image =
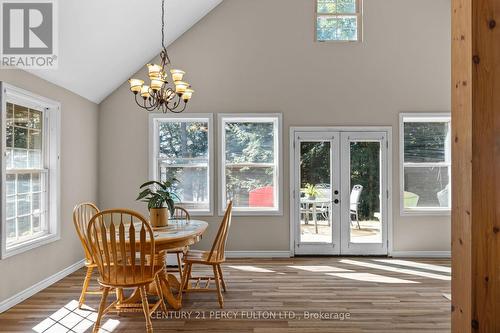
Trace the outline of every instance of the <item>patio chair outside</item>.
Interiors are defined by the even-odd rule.
[[[358,184],[353,186],[350,196],[350,206],[351,226],[353,222],[352,216],[353,217],[354,215],[355,220],[357,223],[358,229],[360,229],[360,227],[358,211],[359,202],[362,190],[363,190],[363,186]]]

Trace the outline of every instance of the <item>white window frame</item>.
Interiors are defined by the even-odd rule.
[[[175,114],[151,113],[149,116],[149,179],[158,180],[158,156],[159,152],[158,129],[158,123],[167,121],[176,122],[183,120],[208,122],[209,129],[208,130],[208,159],[209,197],[209,210],[197,209],[190,209],[190,215],[195,216],[213,216],[214,212],[214,149],[213,138],[214,134],[213,121],[213,113],[189,113]]]
[[[404,208],[404,190],[405,186],[404,181],[404,169],[409,166],[417,164],[422,167],[448,167],[450,183],[449,191],[451,197],[451,113],[447,112],[438,112],[424,113],[419,112],[415,113],[400,113],[399,120],[399,128],[400,176],[400,216],[413,216],[417,215],[426,216],[447,216],[451,215],[451,203],[449,208],[433,207]],[[450,130],[448,133],[447,140],[449,143],[449,150],[445,154],[445,162],[423,163],[404,163],[404,122],[450,122]]]
[[[219,216],[223,216],[227,205],[226,198],[226,187],[225,180],[226,174],[225,151],[225,124],[227,121],[234,122],[242,121],[243,122],[274,122],[277,127],[276,131],[277,135],[274,144],[275,157],[274,166],[276,171],[274,177],[275,185],[275,197],[276,207],[268,208],[251,208],[233,207],[233,216],[283,216],[283,179],[282,124],[282,113],[223,113],[218,115],[218,143],[219,179],[218,183],[219,187],[219,195],[218,199],[219,203],[218,212]]]
[[[6,162],[5,158],[6,152],[6,138],[4,134],[6,121],[6,106],[7,102],[28,107],[34,109],[43,110],[45,126],[44,131],[44,139],[43,148],[45,152],[44,168],[48,169],[47,182],[47,232],[41,236],[24,241],[7,248],[6,225],[6,199],[5,186],[2,186],[1,193],[1,258],[4,259],[15,255],[61,239],[60,208],[60,142],[61,122],[60,103],[32,93],[4,82],[0,82],[0,95],[2,134],[1,145],[1,149],[3,156],[1,164],[1,172],[2,184],[6,184]]]
[[[363,0],[356,0],[356,13],[318,13],[318,1],[320,0],[315,0],[314,4],[315,6],[314,10],[315,12],[314,35],[314,41],[321,43],[361,43],[363,40]],[[357,40],[319,40],[318,37],[317,31],[318,17],[338,17],[341,16],[357,16]]]

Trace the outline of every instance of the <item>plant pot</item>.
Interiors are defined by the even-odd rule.
[[[150,223],[152,227],[164,227],[168,225],[168,222],[169,212],[168,208],[164,207],[165,208],[151,208],[150,211]]]
[[[308,198],[310,200],[316,200],[316,196],[314,195],[309,195]]]

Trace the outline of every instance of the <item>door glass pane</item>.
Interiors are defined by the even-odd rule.
[[[350,143],[350,238],[350,243],[382,243],[382,236],[381,181],[380,177],[381,167],[381,149],[380,142],[374,142],[354,141]]]
[[[331,165],[331,145],[330,141],[323,141],[321,142],[300,142],[300,149],[300,242],[307,243],[332,243],[331,187],[331,178],[332,174]]]

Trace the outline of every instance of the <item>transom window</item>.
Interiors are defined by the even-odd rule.
[[[2,128],[5,140],[5,144],[2,148],[5,158],[2,166],[4,170],[2,183],[5,184],[2,203],[4,214],[2,218],[3,223],[2,252],[3,257],[25,250],[40,241],[45,241],[49,238],[57,238],[59,233],[57,212],[58,152],[58,106],[12,86],[2,84],[3,117]],[[54,199],[52,206],[48,203],[50,198]]]
[[[437,213],[442,212],[449,213],[451,206],[451,139],[451,119],[449,114],[432,113],[434,114],[402,114],[400,122],[401,156],[401,207],[402,213]]]
[[[221,115],[219,130],[220,134],[221,170],[220,181],[221,185],[220,214],[224,211],[228,200],[233,200],[233,208],[236,214],[260,214],[269,215],[281,213],[280,194],[280,155],[281,115]]]
[[[212,152],[211,145],[212,115],[183,115],[179,117],[171,115],[165,116],[160,114],[151,117],[153,150],[153,163],[152,178],[163,181],[174,178],[178,180],[173,185],[176,194],[180,197],[180,204],[195,214],[211,214],[212,210],[211,196],[212,192],[211,168]]]
[[[316,0],[316,41],[361,41],[362,23],[362,0]]]

